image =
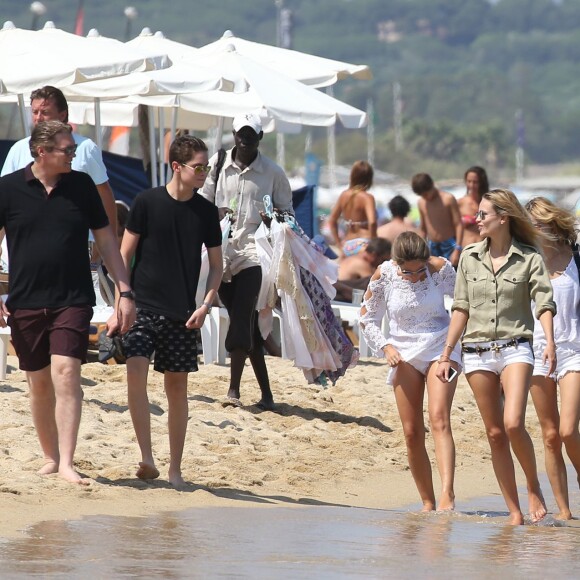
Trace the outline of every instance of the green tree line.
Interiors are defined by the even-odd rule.
[[[516,137],[515,113],[521,110],[525,125],[524,145],[529,159],[542,164],[576,159],[577,136],[580,125],[580,0],[353,0],[284,0],[284,5],[293,12],[293,41],[295,49],[346,61],[370,64],[375,78],[371,81],[344,81],[335,88],[335,95],[364,110],[370,98],[375,105],[376,157],[387,168],[416,161],[497,164],[498,168],[512,163]],[[134,0],[140,16],[132,25],[133,37],[145,26],[161,30],[170,38],[199,47],[220,37],[227,28],[245,38],[275,45],[277,8],[273,0],[226,0],[202,5],[181,0],[168,3],[157,0]],[[123,15],[125,0],[85,1],[85,28],[96,27],[103,34],[123,39],[127,25]],[[76,8],[73,0],[45,0],[47,16],[63,29],[73,30]],[[337,149],[340,161],[347,163],[365,154],[364,135],[339,130]],[[394,151],[393,118],[393,83],[398,82],[402,89],[404,151]],[[2,0],[2,20],[12,19],[19,26],[28,28],[31,18],[27,4],[17,0]],[[289,150],[299,156],[299,146],[290,142]],[[324,139],[325,131],[315,131],[315,138]]]

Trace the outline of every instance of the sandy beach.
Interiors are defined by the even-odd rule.
[[[386,363],[377,359],[364,359],[334,386],[325,389],[307,384],[301,371],[293,367],[290,361],[269,357],[267,361],[278,412],[263,412],[252,405],[260,396],[250,367],[245,371],[241,389],[244,408],[222,407],[221,401],[227,389],[230,368],[210,364],[189,377],[189,424],[183,464],[183,476],[191,484],[187,491],[175,491],[166,481],[168,461],[167,413],[162,376],[151,369],[149,391],[152,414],[152,438],[161,479],[148,483],[134,477],[139,455],[126,400],[125,366],[91,363],[83,366],[84,407],[76,456],[77,470],[94,481],[87,487],[72,485],[55,476],[42,477],[36,474],[43,462],[30,415],[27,384],[15,357],[9,357],[9,375],[0,385],[0,419],[2,466],[0,474],[1,537],[20,535],[27,526],[45,520],[68,520],[96,514],[140,516],[162,511],[208,506],[338,505],[388,509],[409,504],[419,507],[418,495],[407,466],[405,445],[391,389],[385,385]],[[456,492],[458,505],[472,497],[499,494],[481,420],[467,383],[461,376],[453,407],[453,426],[457,448]],[[535,444],[540,468],[544,466],[538,423],[530,403],[527,422]],[[430,454],[433,459],[432,438],[427,435]],[[525,483],[518,467],[518,483]]]

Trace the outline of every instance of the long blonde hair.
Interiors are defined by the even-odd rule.
[[[491,202],[495,212],[499,215],[507,216],[511,236],[520,242],[534,247],[540,250],[544,236],[534,226],[529,215],[520,203],[515,195],[512,191],[505,189],[495,189],[483,194],[482,198]]]
[[[550,233],[544,234],[554,242],[563,242],[573,246],[576,242],[578,232],[577,231],[576,218],[573,212],[567,210],[559,207],[544,197],[535,197],[526,204],[526,209],[534,220],[540,224],[546,226]]]

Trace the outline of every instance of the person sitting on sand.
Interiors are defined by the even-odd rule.
[[[388,240],[376,237],[370,240],[368,244],[363,252],[354,256],[344,257],[339,263],[339,270],[338,279],[334,286],[337,291],[335,299],[339,301],[352,302],[352,289],[366,289],[372,275],[380,264],[391,258],[391,244]]]
[[[216,297],[222,274],[221,232],[217,208],[196,192],[204,183],[209,169],[207,147],[201,139],[191,136],[183,136],[176,139],[170,147],[169,158],[173,174],[169,184],[141,192],[134,201],[128,219],[120,250],[127,269],[134,259],[132,279],[138,309],[136,322],[123,338],[127,369],[128,403],[142,458],[136,475],[141,479],[153,479],[159,476],[152,454],[149,402],[147,392],[147,383],[150,359],[155,351],[154,369],[164,374],[164,383],[168,404],[168,424],[170,449],[169,482],[178,489],[185,485],[181,471],[181,463],[188,419],[187,383],[188,373],[197,371],[197,348],[199,331]],[[202,304],[194,304],[201,266],[202,244],[207,247],[209,268],[205,299]]]
[[[444,305],[444,295],[452,295],[456,277],[455,271],[447,259],[430,256],[426,241],[415,232],[403,232],[394,240],[391,260],[384,262],[374,274],[365,294],[360,320],[361,330],[372,349],[384,355],[390,367],[387,383],[393,385],[396,402],[406,441],[409,465],[423,504],[423,511],[454,509],[455,444],[452,435],[450,413],[457,382],[457,376],[450,381],[436,377],[436,362],[444,345],[450,319]],[[426,386],[428,394],[428,409],[437,462],[441,480],[441,496],[436,505],[430,462],[425,445],[425,426],[423,414],[423,401]],[[455,348],[450,355],[455,372],[459,369],[461,357],[459,349]],[[389,331],[386,338],[382,331],[381,323],[387,311]]]
[[[374,171],[371,165],[367,162],[362,160],[354,163],[351,169],[349,188],[342,192],[328,219],[328,225],[340,257],[353,256],[363,251],[370,239],[377,237],[377,214],[374,196],[368,190],[372,187]],[[346,230],[344,236],[339,235],[339,220],[341,218]]]
[[[418,207],[420,215],[420,234],[428,240],[430,255],[442,257],[450,260],[453,266],[456,267],[462,247],[460,244],[463,237],[463,226],[456,199],[452,194],[440,190],[435,186],[431,176],[425,173],[418,173],[412,179],[412,189],[419,196]]]
[[[360,253],[354,256],[346,257],[339,261],[339,268],[338,279],[341,281],[350,281],[362,278],[369,278],[380,264],[391,257],[391,243],[385,239],[376,237],[370,240],[364,250]]]
[[[393,243],[394,239],[401,233],[407,231],[417,231],[411,224],[406,221],[411,208],[409,203],[402,195],[396,195],[388,202],[388,207],[392,217],[390,221],[380,226],[377,231],[377,236],[385,239]]]
[[[509,523],[516,526],[525,523],[519,501],[511,446],[526,476],[531,520],[536,523],[547,513],[538,478],[533,443],[525,427],[526,406],[534,362],[532,347],[534,324],[531,301],[535,301],[535,312],[547,339],[540,359],[547,365],[547,374],[551,374],[557,365],[553,329],[553,317],[556,311],[549,274],[539,249],[542,235],[535,227],[512,191],[496,189],[484,194],[476,217],[483,241],[469,246],[462,252],[457,271],[457,280],[448,335],[438,364],[437,375],[441,380],[447,380],[450,364],[450,355],[461,338],[462,344],[464,372],[472,390],[486,429],[495,473],[510,514]]]
[[[46,462],[38,473],[42,475],[56,473],[71,483],[89,483],[74,468],[73,461],[82,411],[81,364],[86,362],[92,306],[96,303],[86,243],[90,229],[101,254],[121,292],[116,323],[125,332],[135,319],[135,310],[127,272],[121,259],[117,240],[94,182],[87,174],[71,169],[76,147],[69,125],[57,120],[36,123],[29,141],[29,151],[34,162],[0,179],[0,228],[5,228],[10,255],[9,295],[5,306],[0,299],[0,326],[5,327],[7,317],[21,370],[25,370],[30,392],[30,403],[33,421]]]

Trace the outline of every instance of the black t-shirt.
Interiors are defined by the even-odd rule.
[[[108,226],[108,220],[95,184],[87,174],[75,171],[63,175],[49,196],[40,181],[34,178],[30,166],[0,178],[0,228],[5,227],[10,264],[8,309],[27,308],[57,308],[75,305],[95,305],[95,297],[90,269],[88,246],[88,229],[99,229]]]
[[[142,191],[134,201],[128,218],[127,229],[140,236],[137,248],[132,275],[132,286],[135,292],[137,306],[175,320],[186,321],[196,308],[195,297],[200,274],[202,244],[208,248],[220,246],[222,238],[217,207],[196,193],[188,201],[178,201],[171,197],[164,186]]]

